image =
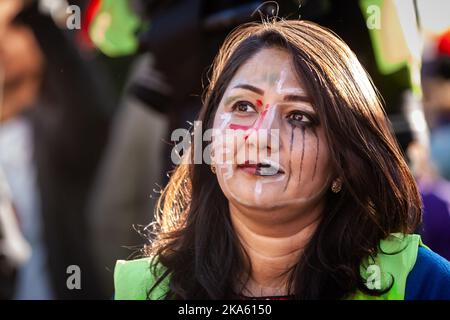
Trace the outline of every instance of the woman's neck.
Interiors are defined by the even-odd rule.
[[[230,204],[230,215],[233,226],[239,238],[241,245],[247,254],[250,261],[246,261],[249,271],[251,266],[250,277],[248,273],[242,275],[237,289],[244,295],[249,296],[277,296],[289,294],[287,291],[287,283],[289,275],[289,271],[299,260],[300,256],[315,230],[320,220],[321,208],[316,208],[308,213],[307,215],[303,215],[285,225],[278,225],[275,218],[272,224],[257,218],[259,213],[252,219],[253,215],[246,210],[240,210]],[[241,286],[245,281],[245,287]],[[278,214],[272,212],[271,215]]]

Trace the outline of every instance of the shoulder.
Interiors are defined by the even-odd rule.
[[[153,291],[151,297],[147,295],[155,282],[155,277],[152,266],[153,266],[151,257],[146,258],[126,261],[124,260],[120,260],[116,262],[114,273],[115,299],[118,300],[143,300],[155,298],[156,299],[161,298],[162,294],[162,287]],[[162,268],[161,267],[156,272],[161,275]],[[156,298],[155,294],[161,295]]]
[[[380,241],[378,251],[375,256],[371,256],[364,260],[361,266],[361,277],[366,280],[366,285],[368,289],[384,289],[390,287],[388,291],[379,296],[363,295],[358,298],[369,299],[396,300],[403,300],[405,296],[405,289],[408,275],[413,268],[416,261],[418,249],[421,243],[421,239],[419,235],[413,234],[393,233]]]
[[[427,248],[419,247],[416,262],[408,276],[406,286],[405,299],[410,300],[450,300],[450,262]]]

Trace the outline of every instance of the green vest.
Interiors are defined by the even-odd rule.
[[[404,235],[396,233],[390,236],[380,242],[380,251],[377,255],[374,260],[368,259],[362,263],[360,271],[363,279],[367,279],[366,286],[371,289],[387,288],[391,284],[393,279],[395,279],[391,288],[388,292],[380,296],[373,296],[365,294],[359,291],[351,295],[346,299],[359,300],[403,300],[405,296],[405,291],[407,276],[414,266],[416,261],[419,246],[424,246],[419,235]],[[144,300],[148,298],[147,295],[154,282],[154,277],[150,268],[151,258],[144,258],[140,259],[128,261],[121,260],[117,261],[114,273],[115,295],[115,300]],[[163,299],[168,290],[169,277],[166,277],[162,283],[153,290],[149,298],[153,300]],[[158,275],[163,271],[162,266],[158,271]]]

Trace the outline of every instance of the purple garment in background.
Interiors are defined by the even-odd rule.
[[[420,231],[424,243],[434,251],[445,258],[450,261],[450,182],[442,179],[431,182],[433,183],[419,181],[419,187],[423,198],[424,208],[423,225]]]

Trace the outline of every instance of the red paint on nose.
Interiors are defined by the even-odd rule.
[[[255,130],[259,130],[260,126],[261,126],[267,114],[268,108],[269,110],[269,104],[267,104],[265,108],[261,114],[257,122],[254,127]]]
[[[252,128],[252,131],[256,131],[259,130],[267,114],[267,112],[269,108],[269,104],[267,104],[264,109],[260,116],[255,123]],[[245,140],[247,140],[249,136],[248,134],[246,137],[245,135]]]
[[[257,106],[260,107],[264,104],[263,103],[262,100],[258,99],[256,101]]]

